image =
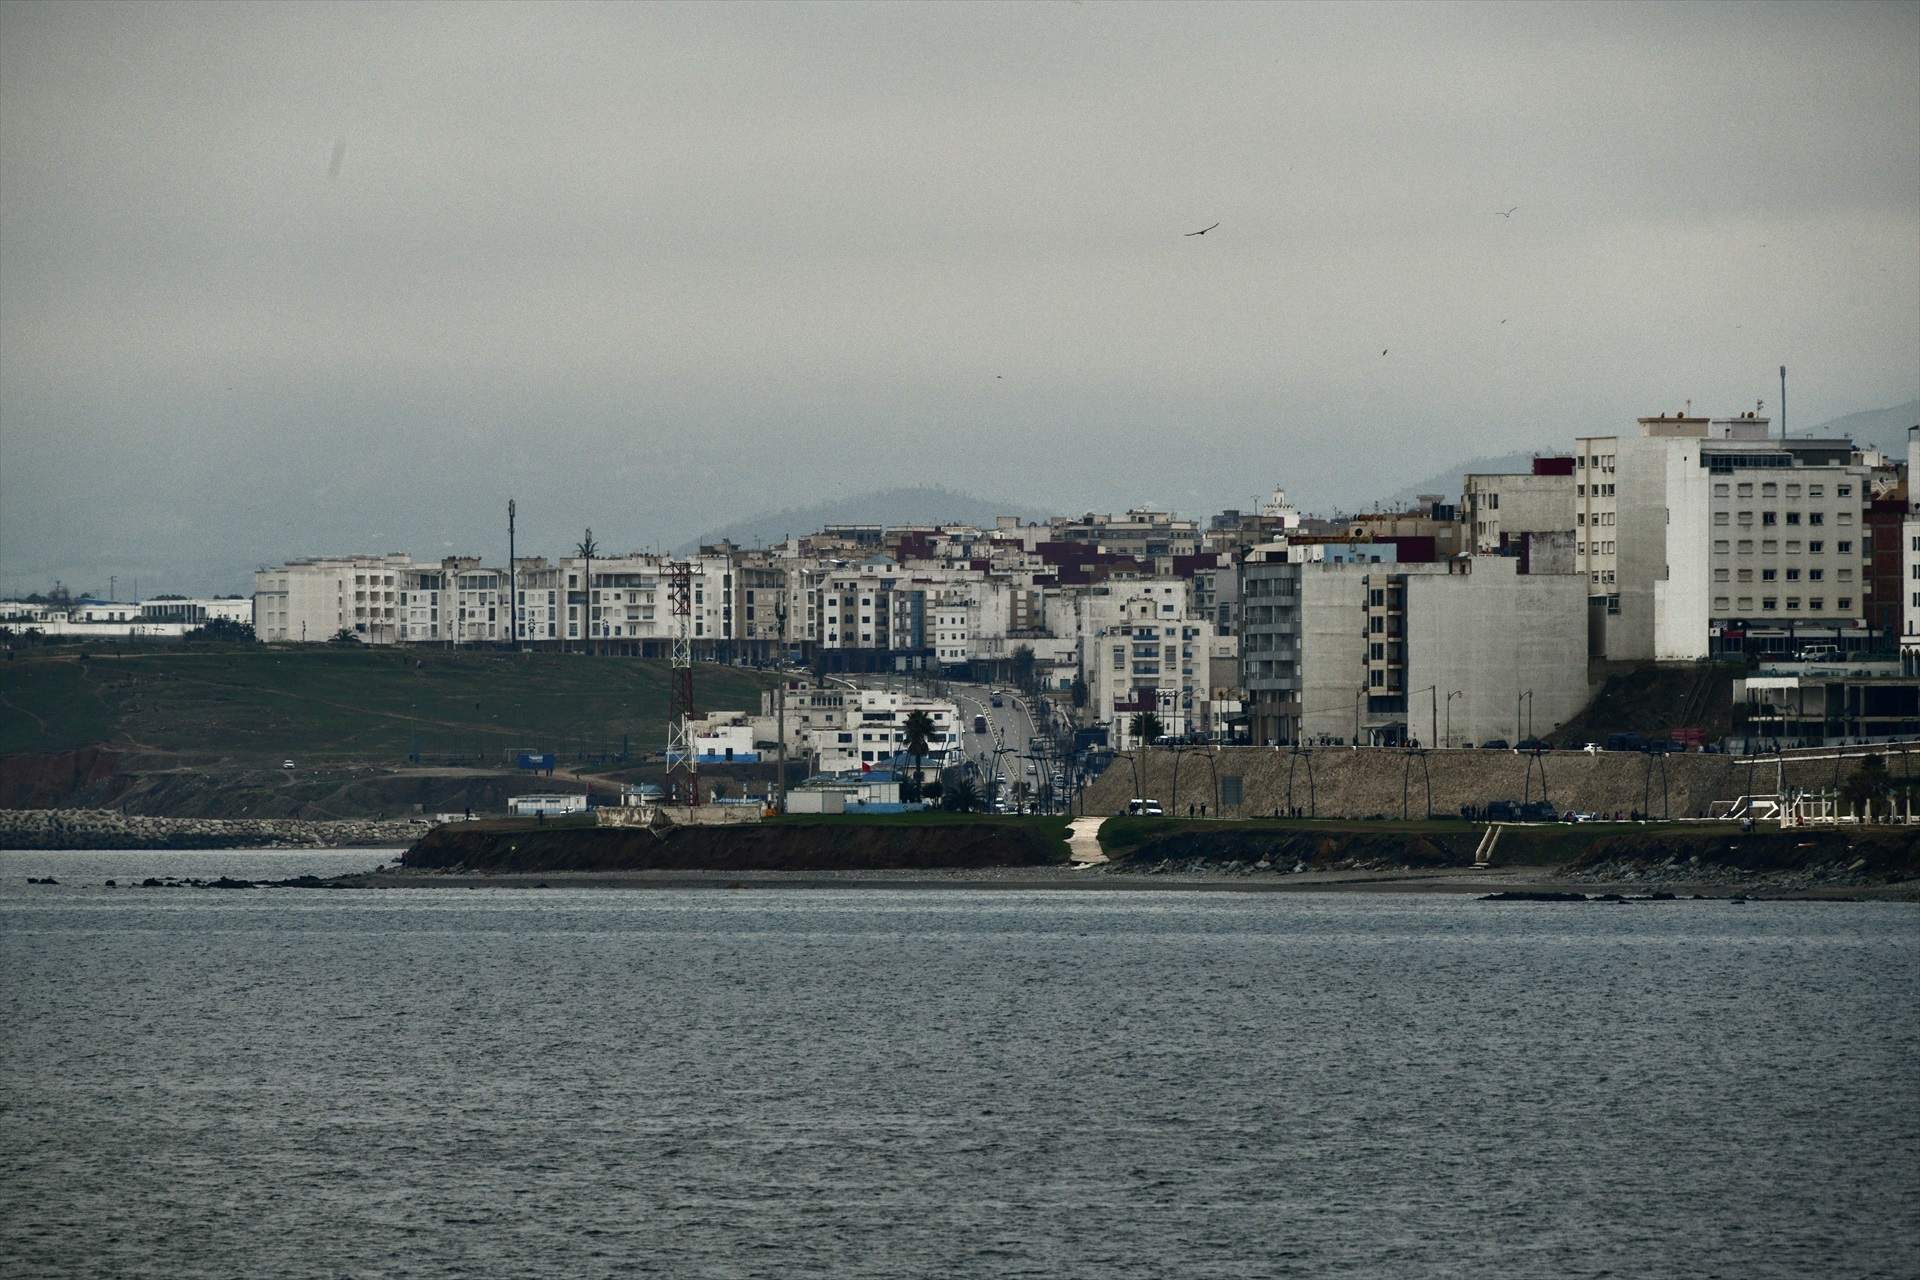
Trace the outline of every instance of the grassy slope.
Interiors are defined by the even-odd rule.
[[[56,750],[99,743],[135,748],[258,758],[401,759],[415,749],[432,756],[460,753],[496,762],[508,746],[558,750],[565,759],[581,752],[617,751],[625,734],[635,750],[656,750],[663,744],[669,673],[665,663],[565,655],[253,646],[245,648],[178,650],[118,657],[96,651],[85,663],[73,655],[25,658],[0,665],[0,753]],[[760,690],[772,681],[767,674],[706,665],[696,668],[696,699],[701,708],[758,711]]]

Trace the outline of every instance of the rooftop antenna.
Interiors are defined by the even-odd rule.
[[[1780,405],[1781,429],[1781,437],[1784,442],[1787,435],[1787,413],[1786,386],[1787,368],[1783,364],[1779,369],[1781,390]]]

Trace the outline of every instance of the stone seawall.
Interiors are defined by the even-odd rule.
[[[1859,759],[1819,759],[1747,764],[1725,755],[1550,752],[1536,759],[1506,751],[1456,750],[1426,752],[1424,759],[1390,749],[1315,748],[1308,759],[1280,748],[1220,748],[1209,767],[1206,752],[1150,749],[1137,762],[1119,758],[1085,793],[1085,812],[1091,815],[1122,813],[1134,796],[1158,800],[1168,816],[1186,816],[1188,805],[1207,804],[1210,816],[1267,817],[1290,807],[1325,818],[1401,817],[1404,791],[1407,817],[1426,817],[1429,780],[1434,815],[1458,816],[1462,806],[1542,798],[1542,766],[1545,774],[1545,797],[1556,807],[1608,815],[1641,812],[1677,818],[1706,816],[1713,801],[1776,792],[1781,785],[1808,790],[1832,789],[1859,765]],[[1215,805],[1214,775],[1241,779],[1241,804]],[[1920,777],[1920,760],[1888,755],[1888,773],[1897,782],[1911,769]]]
[[[189,849],[311,847],[399,847],[415,839],[422,828],[403,821],[163,818],[126,815],[111,810],[0,809],[0,849]]]

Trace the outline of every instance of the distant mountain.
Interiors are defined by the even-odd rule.
[[[1908,428],[1920,423],[1920,397],[1896,406],[1850,414],[1790,435],[1819,438],[1849,437],[1860,445],[1871,445],[1897,458],[1905,458]],[[1536,450],[1472,458],[1403,487],[1380,500],[1384,506],[1398,506],[1412,502],[1419,494],[1438,493],[1457,500],[1461,493],[1465,473],[1523,472],[1529,469]],[[1571,441],[1561,446],[1537,451],[1543,453],[1570,451]]]
[[[1897,458],[1904,458],[1907,445],[1907,428],[1920,424],[1920,397],[1888,408],[1859,412],[1834,419],[1802,432],[1789,432],[1794,435],[1828,438],[1848,436],[1861,445],[1870,444]]]
[[[1421,494],[1439,494],[1451,501],[1458,501],[1464,486],[1464,476],[1469,473],[1513,473],[1530,471],[1535,451],[1476,457],[1401,488],[1380,500],[1384,507],[1398,507],[1411,503]]]
[[[750,518],[701,533],[696,539],[675,550],[677,554],[689,553],[701,545],[727,540],[744,547],[777,543],[789,537],[811,534],[831,524],[966,524],[991,528],[998,515],[1016,516],[1025,521],[1044,521],[1048,513],[1016,504],[991,501],[937,487],[924,486],[887,489],[805,507],[791,508]]]

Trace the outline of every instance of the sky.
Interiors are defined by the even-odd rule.
[[[1642,413],[1775,411],[1783,363],[1793,427],[1911,399],[1920,388],[1920,4],[1111,4],[347,5],[0,4],[0,593],[42,590],[249,591],[252,568],[306,554],[399,551],[505,557],[505,502],[517,499],[521,553],[564,554],[590,525],[604,549],[667,548],[730,519],[923,482],[1046,510],[1247,507],[1276,485],[1309,510],[1360,506],[1461,459],[1624,430]]]

